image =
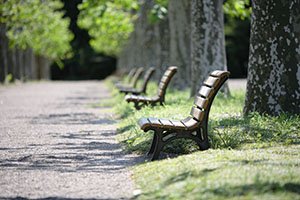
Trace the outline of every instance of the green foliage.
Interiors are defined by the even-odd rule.
[[[251,10],[250,4],[250,0],[228,0],[224,3],[223,7],[224,13],[227,14],[228,14],[233,17],[237,17],[241,19],[250,18]]]
[[[154,23],[157,22],[158,22],[166,17],[168,12],[168,0],[155,0],[155,4],[151,10],[148,16],[149,21]]]
[[[138,0],[125,0],[113,1],[105,0],[97,1],[89,0],[85,0],[79,5],[80,13],[78,19],[78,24],[80,27],[88,30],[89,34],[92,38],[90,42],[91,45],[96,51],[105,53],[111,55],[115,55],[120,52],[121,48],[126,42],[130,34],[133,30],[133,21],[135,17],[136,10],[138,9]]]
[[[127,41],[130,34],[134,29],[133,23],[136,18],[136,14],[139,8],[139,0],[118,0],[120,1],[104,0],[97,1],[91,0],[85,0],[79,5],[80,13],[78,19],[78,25],[82,28],[86,29],[91,37],[90,44],[96,51],[105,53],[111,55],[117,55]],[[225,13],[234,17],[238,17],[243,19],[250,16],[249,0],[228,0],[223,6]],[[149,21],[154,23],[161,20],[167,16],[168,8],[168,0],[155,0],[155,3],[148,15]]]
[[[18,0],[9,0],[11,1],[0,0],[0,11],[1,15],[0,17],[1,23],[5,23],[10,44],[10,47],[18,46],[19,48],[24,49],[29,46],[33,49],[35,53],[47,57],[57,60],[66,58],[71,56],[71,47],[69,43],[73,38],[72,34],[68,29],[69,24],[70,22],[68,18],[63,18],[64,13],[58,10],[64,6],[59,0],[43,0],[45,1],[35,0],[26,1]]]
[[[224,3],[223,7],[224,13],[229,15],[232,17],[237,17],[241,19],[250,18],[251,9],[250,6],[250,0],[228,0]],[[156,4],[153,7],[153,8],[149,14],[149,19],[151,22],[155,22],[159,21],[164,18],[167,14],[168,10],[168,0],[155,0]]]
[[[5,78],[4,83],[8,83],[12,82],[13,78],[13,76],[10,72]]]

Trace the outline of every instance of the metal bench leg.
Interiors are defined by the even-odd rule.
[[[210,146],[208,139],[207,126],[205,125],[201,127],[200,126],[197,134],[198,139],[199,137],[200,143],[197,142],[200,149],[201,150],[205,150],[209,148]],[[202,137],[201,135],[202,133]]]
[[[162,134],[163,130],[159,130],[155,132],[156,136],[157,136],[156,138],[156,142],[153,154],[151,160],[152,161],[157,160],[159,157],[160,152],[162,149],[164,145],[164,142],[162,140]]]
[[[136,110],[140,110],[141,106],[140,108],[139,103],[140,102],[136,101],[135,100],[134,105],[136,109]]]
[[[150,149],[147,154],[148,155],[152,154],[154,151],[157,141],[157,137],[155,131],[157,130],[155,130],[153,134],[153,136],[151,144]]]

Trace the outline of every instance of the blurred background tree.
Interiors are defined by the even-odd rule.
[[[74,35],[74,39],[70,43],[72,47],[73,57],[63,60],[64,67],[62,70],[56,63],[51,67],[52,71],[52,79],[57,80],[62,80],[60,79],[69,80],[96,79],[103,79],[109,75],[116,70],[116,57],[112,54],[104,54],[104,51],[100,52],[95,49],[91,47],[92,40],[87,30],[82,29],[78,26],[77,22],[80,11],[78,7],[83,7],[82,10],[86,6],[93,11],[92,17],[96,14],[95,20],[101,18],[101,17],[97,15],[101,12],[98,10],[96,11],[92,9],[96,1],[91,1],[92,3],[88,5],[81,4],[83,0],[61,0],[64,4],[63,8],[61,9],[65,11],[64,18],[70,18],[70,24],[69,29]],[[101,1],[99,1],[99,6],[100,6]]]
[[[144,0],[121,0],[117,1],[107,0],[94,1],[90,0],[46,0],[42,1],[36,0],[14,0],[8,1],[0,0],[1,24],[0,34],[1,38],[1,51],[0,72],[2,81],[7,77],[22,79],[50,78],[50,62],[55,61],[51,67],[51,78],[56,80],[61,79],[102,79],[114,72],[116,68],[116,58],[119,58],[129,65],[129,59],[135,60],[138,67],[146,62],[142,60],[147,58],[147,64],[163,66],[157,72],[162,71],[169,63],[170,55],[167,50],[170,38],[168,12],[169,0],[151,0],[147,6],[142,7]],[[249,37],[249,16],[250,11],[249,0],[228,0],[224,2],[226,45],[228,68],[231,73],[232,77],[246,77],[247,72]],[[146,29],[138,34],[133,31],[142,28]],[[26,67],[21,68],[21,63],[25,63]],[[133,51],[130,57],[127,51]],[[45,65],[45,67],[36,67],[36,65]],[[139,41],[142,37],[143,41]],[[156,45],[154,49],[150,50]]]
[[[0,76],[2,81],[9,79],[13,80],[15,78],[20,80],[29,79],[49,78],[49,70],[50,60],[54,60],[62,68],[62,64],[61,60],[72,56],[71,46],[69,44],[73,37],[73,35],[67,28],[70,22],[68,18],[63,18],[64,13],[60,10],[64,4],[57,0],[47,0],[43,1],[35,0],[26,1],[18,0],[9,0],[11,1],[0,0],[0,5],[1,41],[0,46],[1,54],[0,64],[1,74]]]

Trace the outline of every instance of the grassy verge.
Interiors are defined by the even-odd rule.
[[[186,140],[178,140],[165,147],[164,151],[183,155],[173,159],[168,159],[142,164],[134,168],[137,186],[141,193],[134,198],[141,199],[271,199],[300,199],[300,139],[300,117],[286,114],[276,117],[262,116],[255,113],[247,118],[242,118],[242,111],[244,100],[244,91],[232,91],[232,97],[224,98],[221,94],[216,97],[210,113],[209,126],[209,134],[211,149],[207,151],[197,151],[197,147],[193,142]],[[150,132],[144,133],[137,125],[137,121],[140,117],[149,116],[160,118],[182,119],[187,116],[193,103],[193,99],[188,99],[189,91],[168,91],[166,97],[166,106],[146,107],[137,112],[132,105],[125,102],[124,97],[108,82],[113,92],[113,100],[101,103],[113,107],[114,112],[120,116],[119,129],[120,133],[119,138],[125,145],[126,150],[144,153],[148,150],[152,135]],[[156,91],[157,87],[154,83],[150,84],[151,91]]]
[[[142,193],[135,198],[140,199],[272,199],[276,199],[280,200],[285,199],[300,199],[300,173],[299,166],[300,160],[299,153],[300,149],[299,145],[292,145],[287,148],[282,146],[261,149],[239,150],[213,149],[202,152],[198,152],[173,159],[169,159],[148,163],[135,167],[135,172],[136,182]]]

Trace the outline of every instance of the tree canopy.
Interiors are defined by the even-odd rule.
[[[137,17],[139,6],[139,0],[121,0],[117,1],[109,0],[102,0],[98,1],[88,0],[84,0],[79,6],[80,12],[78,20],[78,25],[82,28],[87,29],[91,38],[90,44],[96,51],[105,53],[111,55],[118,55],[124,45],[125,45],[130,34],[134,29],[134,21]],[[227,0],[223,6],[224,12],[234,17],[238,17],[242,19],[251,17],[250,16],[251,9],[249,0]],[[166,16],[168,12],[168,0],[154,0],[155,4],[148,16],[148,20],[153,23],[158,22]]]
[[[70,42],[73,38],[73,34],[68,29],[70,22],[68,18],[64,18],[64,12],[60,10],[63,6],[63,3],[58,0],[42,0],[44,1],[36,0],[25,1],[19,0],[9,0],[11,1],[0,0],[0,22],[5,24],[7,31],[7,35],[9,39],[9,44],[11,48],[16,46],[21,49],[24,49],[28,47],[32,48],[36,54],[51,58],[58,61],[59,60],[71,56],[71,49]]]
[[[79,5],[80,13],[78,19],[78,24],[80,27],[88,30],[89,34],[92,38],[90,42],[91,45],[96,51],[105,53],[111,55],[116,55],[120,52],[121,48],[125,43],[129,35],[133,30],[133,21],[135,17],[136,12],[139,6],[138,4],[138,0],[123,0],[115,1],[105,0],[97,1],[89,0],[85,0]]]

